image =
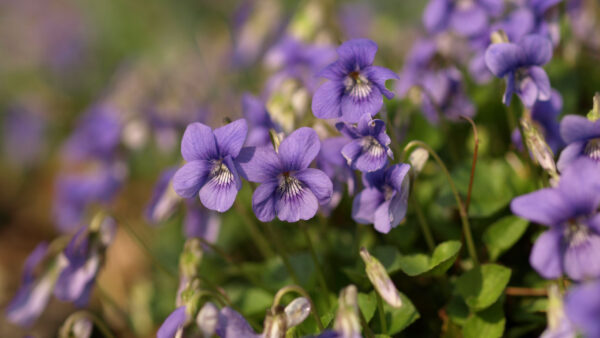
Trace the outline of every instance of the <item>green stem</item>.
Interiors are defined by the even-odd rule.
[[[386,333],[388,332],[386,318],[383,306],[383,302],[381,297],[378,292],[377,295],[377,303],[379,315],[380,322],[382,333]]]
[[[430,252],[433,252],[435,248],[435,241],[428,223],[415,197],[411,193],[410,197],[409,197],[414,209],[420,226],[424,236],[426,242]]]
[[[128,223],[121,220],[115,217],[117,221],[126,231],[130,236],[130,237],[134,239],[147,255],[152,260],[155,265],[167,275],[173,279],[178,280],[178,274],[163,264],[156,256],[149,247],[133,229]]]
[[[302,222],[300,226],[306,238],[307,243],[317,272],[317,276],[323,292],[325,293],[328,303],[330,303],[330,296],[329,298],[330,293],[327,284],[323,269],[318,259],[310,234],[308,230],[308,226],[306,223]]]
[[[245,207],[236,202],[234,206],[237,212],[241,215],[243,219],[243,223],[246,225],[250,235],[264,258],[268,258],[274,256],[274,254],[268,242],[257,225],[255,220],[248,213]]]
[[[271,222],[266,223],[266,227],[268,231],[272,241],[275,245],[275,247],[278,252],[278,254],[281,258],[290,276],[295,284],[300,285],[299,279],[289,260],[286,249],[281,245],[280,237],[277,233]]]
[[[447,168],[444,163],[435,151],[427,144],[421,141],[415,140],[410,142],[405,146],[403,154],[403,159],[405,156],[412,147],[418,146],[426,149],[438,164],[442,170],[448,181],[456,202],[461,220],[468,251],[471,258],[475,266],[479,266],[479,262],[467,214],[457,189],[451,176]]]
[[[360,309],[360,307],[358,310],[359,316],[363,330],[364,333],[367,338],[374,338],[375,336],[373,332],[369,326],[364,315]]]
[[[315,320],[320,331],[324,331],[324,327],[318,314],[316,307],[309,294],[301,287],[297,285],[288,285],[279,290],[276,294],[271,308],[272,312],[275,312],[275,310],[280,303],[284,294],[293,291],[299,294],[308,300],[311,306],[311,312]]]

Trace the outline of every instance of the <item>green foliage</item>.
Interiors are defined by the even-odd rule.
[[[440,275],[445,273],[450,267],[458,256],[462,245],[459,241],[448,241],[438,245],[431,256],[424,254],[414,254],[401,256],[398,263],[401,270],[409,276],[418,276],[426,273],[430,273],[433,275]]]
[[[462,297],[471,310],[478,311],[488,308],[497,301],[502,294],[509,281],[511,274],[511,270],[505,267],[495,264],[485,264],[469,271],[460,276],[456,283],[456,290]]]
[[[515,216],[506,216],[488,227],[483,235],[483,241],[485,244],[489,253],[491,261],[496,261],[498,257],[508,250],[520,239],[527,229],[528,221]]]
[[[504,331],[506,320],[504,316],[503,305],[503,298],[500,298],[492,305],[486,309],[475,313],[470,316],[465,323],[463,329],[463,334],[464,338],[476,338],[480,337],[493,338],[502,337]]]

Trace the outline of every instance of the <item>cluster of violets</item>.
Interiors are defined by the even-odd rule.
[[[54,212],[57,228],[71,239],[40,244],[25,262],[22,286],[5,312],[9,321],[29,327],[43,311],[52,293],[59,299],[82,307],[86,306],[106,252],[115,235],[117,223],[101,212],[86,225],[86,217],[94,209],[109,209],[127,176],[122,146],[133,148],[150,128],[163,145],[178,127],[185,126],[180,146],[183,165],[163,170],[144,215],[151,224],[159,224],[171,216],[181,203],[185,208],[184,233],[188,239],[180,259],[180,281],[175,308],[156,333],[158,337],[177,337],[192,332],[204,337],[284,337],[287,330],[305,321],[315,304],[303,294],[284,307],[276,301],[265,317],[263,332],[256,332],[240,313],[228,306],[218,306],[202,297],[220,299],[203,290],[199,268],[205,248],[197,238],[215,243],[221,226],[219,215],[233,207],[245,179],[253,187],[252,210],[259,221],[303,222],[334,210],[345,193],[353,197],[352,218],[359,224],[371,224],[378,233],[387,234],[406,217],[412,165],[395,161],[384,102],[397,97],[414,99],[430,123],[475,116],[475,106],[467,96],[463,68],[481,86],[496,76],[506,81],[502,102],[509,106],[515,93],[523,106],[524,135],[516,128],[512,138],[517,147],[524,148],[552,177],[548,187],[512,200],[512,213],[549,228],[538,237],[530,255],[530,264],[545,279],[559,279],[565,276],[574,282],[565,295],[551,293],[560,305],[548,310],[559,319],[550,321],[545,337],[572,337],[579,331],[590,337],[600,337],[600,218],[600,97],[596,97],[589,117],[569,115],[558,121],[562,108],[562,97],[552,86],[543,66],[551,61],[554,47],[560,42],[557,7],[562,0],[524,0],[507,3],[501,0],[430,0],[422,20],[426,33],[415,42],[400,73],[374,64],[378,46],[374,41],[360,38],[346,41],[336,49],[326,44],[311,44],[286,34],[265,54],[265,64],[275,71],[259,97],[244,93],[242,100],[243,117],[212,129],[200,106],[178,119],[165,118],[160,104],[144,108],[147,113],[143,121],[123,117],[117,106],[123,103],[114,98],[91,107],[78,122],[76,129],[63,146],[64,163],[56,183]],[[320,333],[319,337],[361,337],[356,286],[350,285],[341,291],[333,327]],[[360,253],[366,267],[366,274],[380,296],[392,307],[402,307],[400,295],[381,263],[363,248]],[[303,96],[312,97],[310,108],[317,121],[312,128],[287,121],[285,110],[266,102],[287,93],[298,99],[290,103],[292,111],[302,110]],[[584,34],[594,28],[585,19],[584,1],[569,1],[567,10],[576,34]],[[241,67],[255,57],[257,46],[236,44],[234,61]],[[244,7],[235,30],[244,42]],[[386,88],[387,80],[395,80],[393,90]],[[362,184],[356,181],[356,170],[362,175]],[[561,152],[555,164],[553,154]],[[280,292],[298,291],[284,288]]]

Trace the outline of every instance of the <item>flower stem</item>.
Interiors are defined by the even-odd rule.
[[[375,337],[373,332],[369,326],[364,315],[360,309],[360,307],[358,310],[359,316],[363,330],[364,333],[367,338],[373,338]]]
[[[461,115],[461,119],[462,118],[468,121],[471,125],[473,130],[474,140],[474,145],[472,163],[469,182],[467,197],[465,204],[465,210],[467,214],[469,209],[471,198],[473,184],[476,166],[478,155],[479,142],[478,133],[476,125],[472,119],[465,115]]]
[[[297,285],[288,285],[279,290],[276,294],[272,306],[273,313],[281,301],[283,295],[289,292],[293,291],[297,293],[306,298],[309,302],[311,306],[311,312],[315,320],[320,331],[324,331],[324,327],[318,314],[316,307],[309,294],[301,287]]]
[[[272,241],[275,245],[275,247],[278,252],[278,254],[281,258],[290,276],[295,284],[300,285],[299,279],[289,260],[286,249],[281,245],[280,238],[277,233],[271,222],[267,222],[266,227],[268,231]]]
[[[427,221],[415,197],[411,193],[410,197],[409,197],[414,209],[420,226],[424,237],[430,252],[433,252],[435,248],[435,242],[431,230]]]
[[[308,227],[306,223],[302,222],[300,226],[306,238],[313,261],[315,265],[315,268],[317,272],[317,276],[323,292],[325,293],[326,298],[329,304],[329,296],[330,292],[326,282],[326,279],[324,274],[323,269],[318,259],[318,257],[308,230]]]
[[[387,333],[387,325],[386,318],[383,306],[383,302],[381,297],[378,292],[377,294],[377,303],[379,315],[380,322],[382,333]]]
[[[167,275],[173,279],[178,280],[178,274],[163,264],[156,256],[149,247],[133,229],[128,223],[118,218],[113,215],[113,216],[126,232],[130,235],[130,237],[134,239],[156,266],[161,270]]]
[[[472,235],[468,218],[466,211],[454,182],[447,168],[444,163],[435,151],[427,144],[421,141],[415,140],[410,142],[405,146],[403,154],[406,154],[412,147],[419,146],[427,150],[441,168],[448,181],[456,202],[461,220],[468,251],[471,258],[475,266],[479,266],[479,262]]]
[[[266,239],[262,234],[262,233],[254,219],[250,216],[244,206],[240,205],[237,201],[234,205],[237,212],[241,215],[243,219],[243,223],[246,225],[250,235],[264,258],[268,258],[274,256],[273,250],[271,248]]]
[[[548,294],[547,290],[545,289],[526,288],[524,287],[507,287],[505,290],[505,294],[511,296],[547,296]]]

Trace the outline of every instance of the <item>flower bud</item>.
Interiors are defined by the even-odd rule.
[[[340,337],[355,337],[360,335],[361,328],[358,313],[359,310],[357,300],[357,288],[353,285],[349,285],[340,292],[338,303],[338,309],[334,325],[334,329]]]
[[[409,163],[410,163],[413,170],[413,175],[416,176],[421,172],[427,161],[429,157],[429,154],[427,150],[421,147],[418,147],[414,150],[413,150],[409,156]]]
[[[215,334],[216,328],[218,324],[219,314],[219,310],[212,302],[206,302],[199,312],[196,318],[196,323],[205,338],[211,337]]]
[[[84,316],[82,312],[76,312],[68,317],[65,321],[61,327],[59,331],[59,338],[86,338],[90,337],[92,332],[93,326],[92,322]]]
[[[587,118],[591,121],[593,122],[599,119],[600,119],[600,92],[596,92],[593,98],[593,107],[591,111],[587,114]]]
[[[307,318],[310,313],[311,309],[311,305],[308,299],[302,297],[298,297],[291,302],[286,306],[284,310],[286,318],[286,327],[291,328],[303,322]]]
[[[383,265],[375,258],[370,255],[366,248],[362,247],[360,250],[360,254],[366,266],[366,272],[369,279],[381,297],[391,306],[395,308],[399,308],[403,305],[398,291],[386,271]]]
[[[267,315],[265,319],[263,337],[266,338],[284,338],[286,334],[287,328],[287,317],[282,307],[277,306],[275,310],[268,310]]]
[[[532,123],[530,119],[524,118],[521,121],[527,145],[534,159],[553,179],[559,176],[557,171],[553,153],[551,149],[545,141],[544,137]]]

